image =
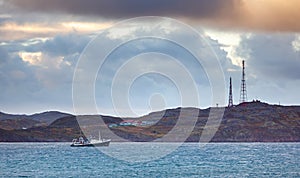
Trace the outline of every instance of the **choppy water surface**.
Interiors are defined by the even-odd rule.
[[[143,177],[244,177],[300,177],[300,143],[211,143],[199,148],[199,143],[186,143],[173,152],[166,156],[161,158],[146,162],[128,162],[107,155],[95,148],[88,147],[84,148],[71,148],[68,143],[0,143],[0,177],[25,177],[29,176],[44,177]],[[147,153],[143,153],[143,147],[151,147],[155,150],[156,146],[150,143],[112,143],[109,147],[100,149],[105,149],[119,154],[123,154],[138,160],[148,157]],[[162,143],[166,146],[172,146],[173,143]],[[137,150],[136,154],[132,156],[132,150]]]

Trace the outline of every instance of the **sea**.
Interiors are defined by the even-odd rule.
[[[70,143],[0,143],[0,177],[300,177],[300,143],[210,143],[206,144],[192,143],[186,143],[179,145],[176,143],[113,143],[108,147],[99,148],[89,147],[70,147]]]

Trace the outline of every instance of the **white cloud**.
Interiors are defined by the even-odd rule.
[[[226,57],[228,57],[234,65],[239,66],[241,66],[241,61],[243,60],[238,54],[237,56],[236,50],[240,43],[242,34],[241,32],[236,32],[222,31],[211,29],[205,29],[204,31],[206,35],[207,35],[214,40],[218,40],[217,41],[221,46],[220,48],[228,53]],[[229,71],[233,71],[235,69],[228,69]]]
[[[296,52],[300,51],[300,35],[296,35],[295,38],[294,42],[293,40],[292,43],[293,48]]]

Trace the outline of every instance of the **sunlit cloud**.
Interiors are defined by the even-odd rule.
[[[42,53],[40,52],[19,52],[19,55],[21,59],[25,62],[29,63],[31,65],[38,65],[42,60]]]
[[[243,59],[236,54],[236,49],[239,45],[241,40],[241,34],[237,32],[219,31],[211,29],[205,29],[205,34],[214,40],[218,40],[217,41],[221,46],[220,48],[223,50],[227,52],[227,58],[229,58],[234,65],[241,66],[241,62]],[[228,69],[228,71],[232,71],[234,69]]]
[[[83,32],[91,32],[101,30],[109,27],[113,25],[112,24],[111,22],[101,23],[85,22],[64,22],[60,24],[66,29],[72,29],[76,31]]]
[[[64,34],[72,32],[83,33],[91,33],[110,27],[112,23],[108,22],[104,23],[80,22],[66,22],[46,24],[38,23],[31,23],[19,24],[15,22],[7,22],[1,25],[0,26],[0,35],[2,40],[17,40],[21,39],[40,38],[51,37],[58,34]]]
[[[38,24],[18,24],[13,22],[10,22],[6,23],[0,27],[0,30],[5,31],[21,32],[28,33],[39,33],[44,32],[46,33],[56,32],[58,29],[54,27],[49,27],[48,25]]]
[[[49,68],[56,69],[60,69],[62,65],[66,65],[69,66],[71,65],[69,61],[64,61],[64,57],[62,56],[50,56],[44,53],[40,52],[27,52],[21,51],[20,53],[19,51],[19,56],[23,61],[28,63],[29,65],[38,66],[47,69],[51,69]]]
[[[293,48],[296,52],[300,51],[300,35],[296,35],[296,37],[294,41],[292,43]]]
[[[300,5],[300,0],[288,0],[290,1],[282,0],[263,0],[265,1],[257,0],[243,0],[242,6],[238,9],[241,16],[240,19],[241,26],[245,26],[246,28],[250,28],[274,31],[286,31],[291,32],[296,31],[300,32],[300,22],[299,24],[300,13],[299,9]]]

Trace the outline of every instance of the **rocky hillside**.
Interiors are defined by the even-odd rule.
[[[212,141],[219,142],[223,141],[233,142],[279,142],[300,141],[300,107],[292,106],[286,107],[288,106],[267,105],[269,104],[258,102],[250,102],[238,106],[226,109],[220,126]]]
[[[176,125],[179,133],[187,131],[191,123],[194,124],[188,138],[185,140],[191,142],[198,142],[201,135],[205,135],[204,128],[207,123],[208,117],[212,108],[205,109],[187,108],[176,108],[153,113],[139,118],[127,118],[123,119],[115,117],[91,115],[79,116],[72,116],[70,115],[57,119],[49,125],[42,125],[33,127],[26,129],[20,129],[22,123],[17,128],[9,127],[9,123],[7,123],[6,129],[0,129],[0,141],[70,141],[75,137],[81,135],[81,130],[88,136],[97,136],[100,129],[102,137],[106,138],[110,138],[114,141],[149,141],[158,140],[167,134],[171,135],[167,141],[176,141],[180,135],[173,134],[172,131]],[[210,124],[208,131],[212,130],[216,128],[216,132],[211,140],[213,142],[300,142],[300,106],[285,106],[271,105],[257,101],[246,103],[229,108],[226,108],[222,119],[219,125],[215,123]],[[197,113],[196,123],[191,122],[192,114]],[[80,128],[78,122],[84,127]],[[180,125],[178,118],[180,114]],[[101,117],[104,122],[100,122]]]
[[[0,127],[1,129],[10,130],[26,129],[29,128],[36,126],[46,125],[47,124],[38,121],[32,120],[34,119],[24,118],[18,118],[14,119],[9,119],[1,120],[0,123]]]
[[[50,112],[46,112],[30,115],[18,115],[8,114],[0,112],[0,129],[9,130],[13,130],[26,129],[34,127],[43,126],[47,126],[51,124],[54,121],[60,118],[72,115],[68,114],[55,111],[48,111]]]

